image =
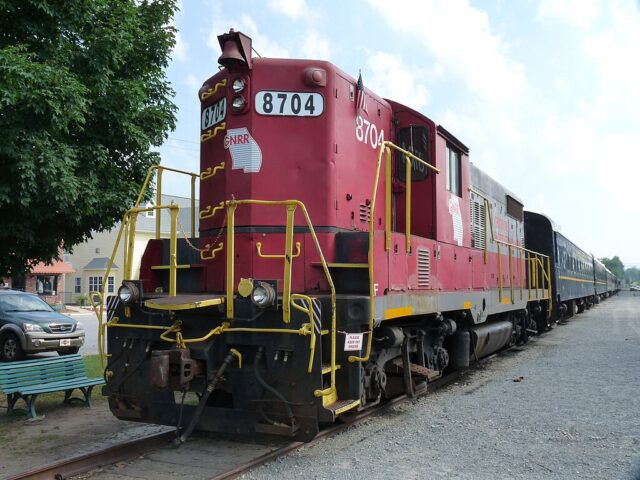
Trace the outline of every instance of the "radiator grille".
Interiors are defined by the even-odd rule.
[[[486,218],[485,208],[483,202],[480,202],[474,199],[471,199],[471,223],[472,245],[474,248],[485,249]]]
[[[369,222],[370,218],[370,206],[365,204],[360,204],[359,209],[359,215],[360,221],[367,222]]]
[[[53,323],[49,324],[49,326],[50,330],[54,333],[58,333],[71,332],[73,328],[73,324],[59,323]]]
[[[418,248],[417,253],[418,287],[421,288],[428,288],[430,281],[430,253],[428,249]]]

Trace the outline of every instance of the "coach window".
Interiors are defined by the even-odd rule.
[[[410,152],[417,157],[429,163],[428,146],[428,129],[425,127],[412,125],[399,130],[397,140],[399,147]],[[413,160],[412,165],[411,178],[412,182],[421,181],[428,177],[429,169],[423,164]],[[405,155],[397,151],[396,158],[397,173],[398,179],[402,182],[406,182],[406,176]]]
[[[456,195],[461,197],[461,171],[460,152],[449,145],[447,145],[446,152],[446,186],[447,190]]]

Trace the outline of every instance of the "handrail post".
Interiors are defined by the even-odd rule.
[[[551,272],[550,263],[550,256],[547,256],[547,267],[548,283],[548,287],[547,316],[549,320],[551,317],[553,305],[552,296]]]
[[[497,249],[498,264],[499,282],[499,298],[500,304],[502,301],[503,286],[502,271],[502,267],[501,254],[500,243],[496,241]]]
[[[283,298],[282,306],[283,310],[283,322],[288,324],[290,321],[290,307],[291,285],[292,263],[293,248],[294,222],[296,206],[295,204],[286,204],[286,221],[285,244],[284,267]]]
[[[133,277],[133,260],[135,244],[135,237],[136,225],[138,213],[134,211],[134,214],[130,215],[129,224],[129,230],[127,238],[128,242],[127,249],[127,254],[124,259],[125,266],[124,267],[124,280],[131,280]]]
[[[177,293],[177,223],[179,207],[173,204],[169,206],[171,219],[170,232],[170,249],[169,268],[170,272],[169,289],[169,297],[175,297]],[[161,210],[158,210],[157,213],[158,218]]]
[[[235,254],[234,250],[235,210],[237,205],[234,200],[227,203],[227,261],[226,296],[227,318],[232,319],[234,316],[234,272]]]
[[[405,155],[405,178],[406,182],[405,197],[405,218],[406,216],[405,225],[405,236],[406,252],[410,254],[411,248],[411,171],[412,169],[411,158]]]
[[[511,301],[513,304],[514,300],[514,294],[513,279],[512,258],[512,248],[510,244],[508,248],[509,262],[509,273],[510,295]]]
[[[158,166],[157,173],[156,200],[156,206],[160,206],[162,203],[162,197],[161,199],[162,191],[162,178],[163,168]],[[159,210],[155,212],[156,214],[156,218],[155,222],[156,226],[156,240],[160,240],[161,230],[161,211]]]
[[[385,186],[385,251],[389,251],[391,242],[391,229],[392,217],[391,213],[392,207],[392,174],[391,153],[391,149],[385,145],[384,149],[386,166],[385,164],[385,178],[386,183]],[[372,199],[372,208],[369,215],[373,215],[374,208],[373,207],[373,203],[374,199]],[[382,156],[382,146],[379,158]]]
[[[524,253],[526,256],[526,252],[522,251],[519,252],[518,268],[520,279],[520,298],[521,302],[524,298],[523,294],[525,285],[524,264]]]
[[[539,296],[540,282],[540,273],[538,268],[540,260],[539,261],[538,256],[537,254],[534,258],[533,264],[535,272],[535,276],[536,300]]]
[[[191,238],[195,238],[195,195],[196,179],[196,175],[191,175]]]

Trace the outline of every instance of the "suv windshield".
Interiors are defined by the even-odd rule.
[[[53,310],[48,304],[36,296],[21,294],[17,294],[13,295],[9,294],[0,296],[0,310],[7,312],[21,312],[44,311],[49,312]]]

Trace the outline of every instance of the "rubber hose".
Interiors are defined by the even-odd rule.
[[[267,384],[262,377],[259,372],[258,364],[262,357],[263,353],[263,347],[260,347],[257,352],[254,364],[254,371],[256,378],[260,384],[264,388],[270,392],[279,399],[280,399],[285,407],[288,416],[290,421],[290,426],[293,426],[295,423],[295,417],[289,403],[284,396],[273,387]]]
[[[219,381],[229,364],[233,361],[234,357],[233,353],[229,353],[216,373],[211,381],[207,386],[203,394],[197,407],[196,411],[184,433],[180,437],[176,438],[176,445],[184,444],[192,433],[204,410],[206,404],[211,394],[215,389]]]

